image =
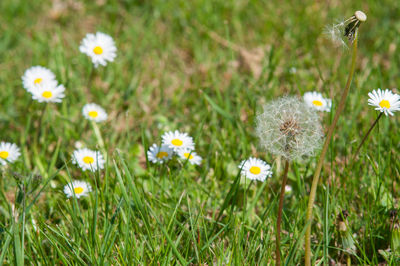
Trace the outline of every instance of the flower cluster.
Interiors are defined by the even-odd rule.
[[[22,77],[23,86],[27,92],[31,93],[33,99],[39,102],[51,102],[60,103],[65,96],[65,87],[57,81],[56,76],[51,70],[41,66],[34,66],[27,69]],[[87,34],[79,46],[79,50],[90,57],[96,69],[99,65],[107,66],[107,62],[114,61],[117,49],[113,40],[110,36],[100,32],[94,34]],[[102,154],[98,151],[91,150],[86,148],[77,148],[72,155],[72,162],[78,166],[84,171],[88,170],[93,172],[104,168],[105,161]],[[13,143],[0,142],[0,165],[15,162],[20,155],[20,149]],[[82,107],[82,115],[87,119],[99,123],[107,120],[107,112],[97,104],[89,103]],[[75,196],[78,198],[86,195],[91,191],[91,187],[89,183],[82,181],[73,181],[64,187],[64,193],[69,197]]]
[[[195,145],[192,138],[187,133],[183,133],[176,130],[175,132],[167,132],[162,135],[162,145],[160,146],[153,144],[147,152],[147,156],[149,160],[154,163],[163,163],[170,160],[174,154],[177,154],[181,159],[186,160],[195,165],[201,165],[202,158],[194,151]]]
[[[63,85],[58,83],[56,79],[55,74],[50,70],[44,67],[40,66],[34,66],[27,69],[22,77],[23,87],[32,95],[32,99],[36,100],[39,102],[51,102],[60,103],[65,96],[65,89]]]
[[[87,34],[81,43],[79,50],[90,57],[96,69],[99,65],[106,66],[107,62],[113,62],[116,55],[117,48],[116,47],[114,41],[110,36],[100,32],[95,33],[97,34]],[[93,172],[104,168],[105,160],[103,156],[99,151],[91,150],[87,148],[77,148],[72,155],[72,162],[80,167],[84,171],[88,170]],[[100,106],[94,103],[88,103],[82,107],[82,115],[87,119],[98,123],[106,121],[108,116],[105,110]],[[68,198],[75,195],[78,199],[82,196],[86,196],[92,189],[89,183],[77,180],[67,184],[64,188],[64,192]]]

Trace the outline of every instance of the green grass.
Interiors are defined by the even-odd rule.
[[[65,6],[57,11],[51,1],[0,0],[0,124],[1,140],[16,143],[23,153],[16,163],[0,170],[0,264],[126,265],[217,264],[274,264],[275,226],[282,160],[260,150],[254,131],[255,115],[264,103],[286,94],[301,95],[307,91],[318,90],[337,104],[346,80],[350,55],[349,50],[336,47],[322,35],[324,26],[350,16],[358,9],[365,11],[369,19],[361,27],[357,68],[345,110],[339,121],[322,173],[315,206],[312,241],[314,263],[348,262],[336,216],[343,210],[349,211],[348,224],[357,251],[349,257],[353,264],[374,265],[385,261],[383,250],[391,247],[391,224],[399,221],[390,217],[389,210],[398,208],[400,167],[398,117],[383,117],[362,149],[356,162],[351,161],[353,152],[378,114],[367,103],[367,93],[377,88],[397,88],[400,83],[400,23],[398,19],[400,8],[396,0],[375,1],[325,2],[304,1],[300,4],[292,2],[244,0],[232,1],[181,0],[173,1],[65,1]],[[292,164],[288,180],[294,191],[285,197],[282,230],[282,259],[288,265],[303,265],[305,214],[316,157]],[[196,139],[196,152],[204,158],[202,165],[196,167],[174,160],[164,167],[146,162],[145,152],[152,143],[160,143],[163,132],[176,129],[187,132]],[[110,120],[98,126],[109,156],[105,169],[95,173],[83,172],[70,162],[75,142],[80,141],[90,148],[99,149],[99,139],[92,127],[81,115],[81,107],[88,102],[95,102],[106,108]],[[66,97],[61,104],[49,104],[41,120],[44,104],[34,102],[22,86],[21,75],[31,65],[42,65],[51,69],[66,88]],[[98,30],[107,33],[115,39],[118,49],[117,59],[107,66],[96,69],[91,86],[87,87],[92,62],[77,49],[84,34]],[[239,178],[237,164],[250,156],[260,157],[273,165],[274,175],[264,183],[250,183]],[[67,199],[62,191],[66,183],[75,179],[89,181],[94,189],[88,198]],[[321,113],[325,131],[329,127],[331,116]],[[389,263],[396,265],[395,256],[386,256]],[[247,59],[246,52],[256,54],[255,59]]]

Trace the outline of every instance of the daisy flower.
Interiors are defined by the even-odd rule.
[[[153,144],[149,149],[147,152],[148,159],[153,163],[162,163],[166,161],[170,160],[173,154],[173,150],[171,149],[167,146],[166,145],[158,146],[155,144]]]
[[[310,107],[315,109],[319,111],[323,111],[330,112],[332,103],[331,99],[323,98],[322,94],[314,91],[315,92],[308,92],[304,93],[303,98],[306,104]]]
[[[107,118],[107,114],[104,109],[100,106],[96,104],[92,103],[88,103],[90,104],[87,104],[83,107],[82,112],[83,115],[86,119],[91,120],[97,122],[102,122],[106,120]]]
[[[65,96],[64,92],[65,90],[64,86],[60,84],[61,85],[48,84],[45,84],[38,86],[35,90],[31,91],[33,99],[38,101],[39,102],[53,102],[60,103]]]
[[[95,33],[97,34],[87,34],[80,44],[79,50],[91,58],[95,68],[99,65],[106,66],[107,61],[113,62],[116,55],[117,48],[116,47],[114,41],[111,36],[100,32]]]
[[[21,153],[20,154],[20,150],[16,144],[12,143],[5,142],[1,142],[0,145],[0,163],[1,165],[5,165],[9,162],[10,163],[12,163],[17,160]]]
[[[182,133],[176,130],[175,132],[170,131],[163,134],[162,137],[162,144],[167,146],[172,149],[176,152],[179,150],[184,149],[193,150],[194,148],[194,143],[192,137],[191,137],[186,133]]]
[[[183,150],[179,150],[178,153],[179,157],[185,160],[188,160],[191,164],[196,165],[200,165],[202,160],[202,158],[195,152],[188,149],[181,149]]]
[[[95,151],[85,148],[81,148],[83,149],[78,149],[74,151],[72,157],[72,161],[73,163],[78,165],[83,171],[89,170],[93,172],[97,170],[98,169],[103,169],[105,161],[103,157],[99,151]]]
[[[47,84],[52,87],[56,87],[58,83],[56,79],[55,74],[50,70],[44,67],[40,66],[34,66],[27,69],[22,77],[23,85],[23,86],[27,91],[32,93],[32,92],[36,90],[39,85],[42,85]]]
[[[74,181],[64,186],[64,192],[68,198],[73,197],[74,195],[78,198],[82,197],[83,196],[87,196],[92,189],[89,183],[82,181]]]
[[[383,112],[386,116],[391,115],[392,117],[394,112],[400,110],[400,95],[392,93],[388,88],[384,91],[380,89],[368,93],[369,98],[368,103],[368,105],[375,106],[375,110],[380,110],[378,111]]]
[[[272,176],[272,173],[271,166],[262,160],[257,158],[251,157],[250,158],[241,162],[238,167],[241,169],[241,173],[246,177],[252,180],[266,181],[265,180],[265,179]]]

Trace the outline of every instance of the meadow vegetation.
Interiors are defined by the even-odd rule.
[[[323,133],[327,132],[347,79],[352,49],[334,44],[324,33],[325,26],[352,16],[356,10],[363,10],[369,18],[360,28],[356,69],[344,110],[336,126],[323,166],[315,201],[311,235],[312,264],[348,263],[363,265],[400,264],[399,177],[399,116],[382,116],[357,155],[353,156],[363,137],[380,113],[368,104],[368,93],[378,88],[389,89],[398,94],[400,66],[400,6],[396,0],[334,1],[260,1],[256,0],[214,1],[203,0],[149,1],[139,0],[49,1],[2,0],[0,4],[0,140],[17,144],[22,154],[15,162],[0,167],[0,265],[55,265],[188,265],[275,265],[275,231],[281,181],[285,159],[264,151],[256,134],[256,117],[265,103],[286,95],[302,97],[307,92],[316,90],[332,100],[332,112],[319,112]],[[303,265],[307,203],[319,151],[314,156],[291,162],[283,208],[281,242],[282,265]],[[163,164],[152,164],[146,153],[153,143],[160,145],[163,133],[177,130],[193,137],[196,153],[203,158],[199,166],[176,157]],[[59,103],[38,103],[23,87],[21,78],[27,68],[38,65],[51,69],[65,89],[65,98]],[[86,33],[105,32],[115,40],[117,57],[105,66],[94,67],[89,57],[79,51],[79,46]],[[72,154],[78,146],[102,152],[104,159],[104,170],[84,171],[72,162]],[[238,165],[249,157],[260,158],[272,166],[272,176],[263,182],[244,178]],[[102,124],[85,120],[81,107],[92,102],[101,105],[109,115]],[[83,180],[91,185],[92,191],[85,197],[66,197],[64,186],[74,180]]]

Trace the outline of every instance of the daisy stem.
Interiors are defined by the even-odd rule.
[[[356,151],[354,155],[353,156],[353,161],[354,161],[358,154],[361,148],[367,139],[369,135],[372,131],[375,126],[384,113],[382,111],[377,118],[373,123],[369,129],[368,131],[363,138]]]
[[[95,121],[91,121],[91,124],[96,137],[97,141],[102,152],[104,156],[105,161],[107,161],[107,153],[105,147],[105,145],[98,126]]]
[[[352,55],[350,71],[348,77],[345,88],[342,95],[332,123],[329,128],[327,134],[314,174],[307,208],[306,217],[306,223],[305,246],[305,266],[311,266],[311,231],[312,215],[315,198],[319,180],[325,156],[328,150],[329,146],[332,136],[340,115],[344,109],[347,96],[349,92],[355,70],[357,52],[358,36],[358,30],[356,30],[354,40],[352,44]]]
[[[281,264],[280,243],[281,225],[282,215],[283,203],[285,191],[286,183],[287,183],[289,166],[289,162],[290,161],[286,160],[284,171],[282,179],[281,190],[279,199],[279,203],[277,219],[276,230],[276,265],[278,266]]]
[[[93,65],[91,65],[89,74],[87,84],[87,86],[86,86],[88,90],[90,90],[91,84],[94,77],[94,69]]]
[[[40,115],[38,123],[38,129],[36,131],[36,136],[35,138],[36,144],[39,143],[39,140],[41,136],[42,132],[43,116],[44,118],[47,108],[48,104],[46,103],[45,103],[40,114]]]

